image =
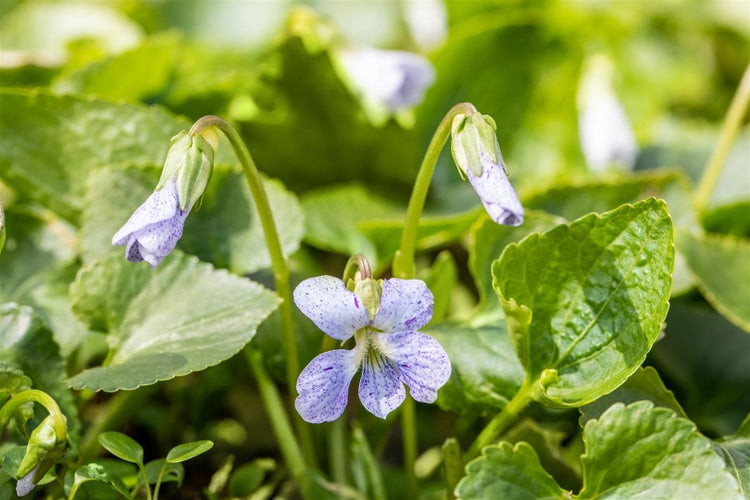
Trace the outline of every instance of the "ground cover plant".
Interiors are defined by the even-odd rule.
[[[750,136],[746,117],[750,98],[750,9],[742,2],[683,4],[544,2],[193,2],[45,2],[8,0],[0,9],[0,498],[728,498],[750,498]]]

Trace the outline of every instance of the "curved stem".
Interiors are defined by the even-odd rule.
[[[232,125],[220,117],[209,115],[197,120],[189,132],[191,136],[199,133],[206,128],[214,127],[220,130],[227,138],[241,164],[258,212],[270,257],[277,294],[283,300],[278,309],[280,317],[286,361],[286,371],[288,394],[294,394],[296,390],[296,379],[300,371],[292,308],[292,298],[289,280],[289,271],[281,245],[268,198],[258,169],[240,135]],[[308,461],[311,465],[315,463],[315,454],[309,427],[297,416],[293,420]]]
[[[526,381],[519,389],[515,396],[510,400],[500,413],[493,418],[477,437],[464,457],[466,462],[478,456],[482,448],[490,444],[506,430],[518,417],[525,408],[533,399],[533,394],[532,383]]]
[[[415,274],[414,258],[416,247],[417,232],[419,221],[429,189],[431,181],[440,153],[450,134],[454,117],[459,114],[471,114],[476,112],[476,108],[471,103],[460,103],[451,108],[439,124],[430,142],[418,172],[407,210],[406,218],[399,249],[396,253],[393,264],[393,275],[400,278],[412,278]]]
[[[695,204],[696,209],[699,213],[705,210],[709,202],[710,197],[717,183],[732,145],[741,125],[742,120],[750,103],[750,65],[748,65],[728,110],[719,137],[718,141],[701,179],[696,191]]]
[[[20,406],[30,402],[36,402],[42,405],[48,412],[53,420],[53,427],[56,437],[58,443],[67,440],[67,421],[59,406],[53,398],[44,392],[36,389],[29,389],[17,393],[0,408],[0,430],[4,429],[11,417]]]
[[[283,403],[276,387],[265,369],[259,352],[252,348],[246,348],[245,352],[263,398],[267,412],[278,441],[280,449],[285,461],[297,483],[301,484],[302,477],[306,469],[305,461],[301,451],[297,444],[295,437],[285,411]]]

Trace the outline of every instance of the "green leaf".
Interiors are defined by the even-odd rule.
[[[657,407],[662,407],[670,409],[683,418],[689,418],[672,392],[665,387],[658,373],[654,368],[650,367],[641,367],[623,384],[614,391],[580,408],[582,424],[592,419],[598,418],[611,406],[616,403],[628,404],[645,400],[650,401]]]
[[[434,295],[434,302],[433,313],[431,322],[437,323],[443,320],[449,312],[451,295],[452,291],[456,289],[458,276],[458,270],[455,260],[449,251],[445,250],[438,254],[428,272],[422,277],[425,282]]]
[[[729,233],[739,236],[750,237],[750,183],[750,170],[748,166],[750,159],[750,129],[746,128],[744,132],[737,140],[730,152],[723,166],[719,178],[708,203],[709,207],[702,215],[702,223],[709,231]]]
[[[63,354],[66,355],[75,349],[86,336],[87,330],[71,311],[68,289],[75,276],[78,264],[75,260],[78,241],[73,226],[48,211],[30,214],[31,210],[15,204],[6,211],[8,225],[7,244],[0,262],[0,302],[12,302],[33,307],[36,313],[50,329]]]
[[[209,440],[201,440],[182,444],[174,447],[169,451],[165,461],[172,463],[176,463],[185,461],[193,458],[209,450],[213,447],[214,443]]]
[[[31,380],[33,388],[41,390],[53,397],[67,418],[68,424],[68,434],[75,445],[77,441],[80,425],[78,418],[78,410],[71,392],[64,384],[65,374],[65,365],[58,346],[54,341],[51,333],[43,324],[30,307],[11,303],[0,305],[0,366],[19,370]]]
[[[440,407],[457,413],[484,414],[502,409],[518,390],[523,380],[524,372],[513,351],[509,336],[505,327],[500,319],[495,319],[493,322],[478,326],[454,323],[443,323],[422,331],[437,339],[448,354],[452,367],[451,377],[446,385],[439,390],[438,401]]]
[[[679,230],[676,234],[677,251],[683,255],[689,268],[696,278],[698,287],[707,300],[719,311],[734,323],[750,333],[750,260],[750,240],[704,234],[698,235]]]
[[[714,443],[714,449],[724,460],[728,470],[732,473],[739,484],[741,493],[747,498],[750,496],[750,413],[749,413],[736,433],[730,436],[727,436]]]
[[[686,412],[702,431],[719,436],[729,434],[735,430],[750,408],[750,364],[747,357],[750,352],[750,335],[705,305],[701,306],[685,299],[672,303],[667,320],[664,338],[655,344],[649,360],[670,383],[670,388],[680,395],[680,400]]]
[[[75,472],[72,486],[77,487],[84,483],[91,481],[99,481],[111,485],[113,489],[122,495],[126,498],[132,498],[126,486],[120,477],[114,475],[104,466],[98,463],[90,463],[77,468]]]
[[[55,80],[52,85],[53,90],[62,93],[91,94],[100,98],[115,101],[128,101],[135,102],[149,99],[164,93],[173,78],[176,63],[180,57],[185,41],[174,33],[167,32],[155,35],[146,39],[137,47],[110,57],[102,61],[96,62]]]
[[[533,234],[516,244],[509,245],[493,266],[493,284],[505,312],[512,341],[529,382],[542,382],[534,396],[548,404],[563,406],[579,406],[592,401],[618,387],[640,366],[658,335],[667,312],[674,258],[671,221],[663,201],[651,199],[632,205],[626,205],[605,214],[592,214],[542,234]]]
[[[37,91],[1,90],[0,95],[0,135],[3,139],[3,147],[0,151],[0,178],[21,194],[52,209],[63,217],[75,223],[83,207],[85,180],[91,170],[103,166],[129,162],[144,165],[158,165],[164,160],[169,144],[169,138],[181,130],[187,128],[187,124],[160,108],[120,104],[74,96],[61,96]]]
[[[105,432],[98,435],[98,440],[102,446],[115,456],[125,461],[141,465],[143,464],[144,452],[142,446],[128,436],[119,432],[111,431],[113,432]]]
[[[562,218],[539,211],[526,211],[523,225],[516,227],[511,227],[497,224],[484,214],[472,227],[470,237],[472,241],[469,251],[469,268],[479,293],[478,311],[486,311],[499,309],[499,304],[492,285],[492,277],[491,270],[492,264],[501,254],[504,248],[511,243],[519,241],[530,233],[546,231],[565,222]]]
[[[81,270],[71,289],[74,312],[93,329],[107,332],[112,351],[108,365],[85,370],[67,381],[72,388],[111,391],[135,388],[207,368],[227,359],[236,353],[254,337],[257,327],[277,306],[278,300],[275,295],[257,284],[222,271],[176,251],[154,270],[147,266],[127,262],[123,256],[115,255],[95,261]]]
[[[725,468],[722,459],[713,451],[711,441],[697,431],[694,424],[665,408],[654,408],[651,402],[644,401],[627,406],[619,403],[614,405],[597,420],[588,421],[584,429],[584,439],[586,451],[582,458],[584,474],[584,486],[579,495],[579,499],[624,498],[706,498],[739,499],[738,483]]]
[[[455,495],[461,498],[497,498],[530,499],[560,499],[571,498],[541,466],[538,458],[533,448],[525,442],[518,443],[514,446],[506,442],[496,445],[487,446],[482,451],[482,456],[469,463],[466,467],[466,475],[457,485]]]
[[[180,463],[171,463],[167,462],[164,472],[161,478],[161,483],[175,482],[181,487],[185,475],[184,466]],[[161,458],[149,462],[145,464],[146,476],[149,484],[156,484],[162,469],[165,463],[165,459]],[[142,477],[139,473],[139,484],[142,484]]]

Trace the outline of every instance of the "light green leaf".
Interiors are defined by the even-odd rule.
[[[78,434],[80,427],[78,419],[78,410],[71,392],[64,384],[65,368],[63,359],[50,331],[46,328],[30,307],[10,303],[0,305],[0,366],[19,370],[31,380],[32,388],[42,390],[55,399],[68,420],[68,433],[73,443],[77,444]]]
[[[750,170],[748,166],[750,162],[750,130],[746,127],[744,132],[736,141],[724,163],[721,173],[709,201],[707,210],[702,215],[702,221],[705,227],[711,231],[729,233],[741,236],[750,236]]]
[[[562,218],[539,211],[526,211],[523,225],[516,227],[511,227],[497,224],[485,215],[479,218],[471,229],[470,237],[472,241],[469,251],[469,269],[473,277],[479,293],[479,300],[478,311],[484,311],[500,309],[492,284],[492,277],[491,270],[492,264],[501,254],[504,248],[509,244],[517,241],[534,232],[544,232],[566,221]]]
[[[707,498],[740,499],[737,480],[724,468],[724,462],[712,449],[711,441],[697,431],[694,424],[665,408],[654,408],[652,403],[644,401],[627,406],[618,403],[605,412],[598,420],[589,421],[584,428],[584,439],[586,451],[582,458],[584,474],[584,486],[577,498],[583,499],[624,498],[664,499],[683,498]]]
[[[98,440],[103,447],[111,453],[119,458],[128,462],[139,464],[143,465],[144,452],[142,446],[125,434],[113,431],[111,432],[105,432],[98,435]]]
[[[38,91],[2,90],[0,94],[0,135],[3,139],[3,146],[0,150],[0,178],[21,194],[50,208],[65,218],[75,223],[83,207],[83,198],[86,178],[91,170],[102,166],[130,162],[142,165],[157,165],[164,161],[171,137],[181,130],[187,128],[187,124],[160,108],[121,104],[74,96],[61,96]]]
[[[184,462],[206,452],[212,448],[214,443],[209,440],[202,440],[183,444],[173,447],[168,453],[166,460],[167,462],[172,463]]]
[[[55,80],[51,86],[57,92],[95,95],[99,98],[115,101],[121,100],[135,102],[149,99],[164,93],[173,78],[176,63],[180,58],[185,42],[180,36],[169,32],[155,35],[146,39],[137,47],[110,57],[102,61],[96,62]]]
[[[672,392],[665,387],[658,373],[654,368],[650,367],[641,367],[623,384],[614,391],[580,408],[582,424],[592,419],[599,418],[609,407],[618,402],[628,404],[644,400],[650,401],[656,406],[670,409],[683,418],[689,418],[682,408]]]
[[[85,370],[67,381],[72,388],[110,391],[135,388],[207,368],[231,357],[253,338],[257,327],[278,305],[275,295],[257,284],[222,271],[179,252],[175,252],[153,271],[146,265],[129,263],[119,254],[95,261],[81,270],[71,289],[74,312],[93,329],[107,332],[112,351],[108,365]]]
[[[466,476],[459,482],[455,492],[457,497],[470,499],[479,498],[538,499],[560,499],[571,498],[541,466],[538,458],[533,448],[525,442],[518,443],[514,446],[506,442],[496,445],[487,446],[482,451],[482,456],[469,463],[466,467]]]
[[[592,214],[542,234],[533,234],[517,244],[510,244],[493,266],[493,283],[506,315],[511,339],[530,382],[542,382],[534,396],[548,404],[563,406],[579,406],[592,401],[618,387],[640,366],[658,335],[667,312],[674,258],[671,221],[664,201],[651,199],[632,205],[626,205],[605,214]]]
[[[734,323],[750,333],[750,270],[750,241],[727,236],[706,235],[698,235],[684,231],[677,231],[676,240],[678,252],[685,257],[688,266],[696,278],[698,287],[707,300],[719,311]]]
[[[479,327],[466,324],[443,323],[422,331],[437,339],[448,354],[452,367],[451,377],[446,385],[439,391],[438,404],[443,408],[459,413],[484,414],[502,409],[518,390],[523,380],[524,372],[514,352],[506,329],[501,320],[501,318]]]

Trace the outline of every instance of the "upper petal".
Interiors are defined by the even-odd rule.
[[[399,332],[407,330],[416,330],[427,324],[432,317],[434,301],[433,294],[423,281],[414,279],[408,280],[394,278],[383,281],[382,292],[379,309],[373,321],[373,326],[384,332]]]
[[[451,365],[448,356],[438,341],[427,335],[416,332],[404,332],[397,334],[381,334],[377,338],[381,351],[393,361],[398,367],[402,381],[409,386],[412,397],[419,402],[433,403],[437,397],[437,390],[447,382],[451,373]]]
[[[404,387],[399,375],[399,371],[396,365],[389,359],[374,349],[369,349],[363,360],[362,365],[363,369],[359,387],[359,396],[363,406],[375,416],[385,419],[388,414],[400,406],[406,395]]]
[[[482,152],[482,175],[478,177],[469,169],[465,170],[466,176],[478,195],[491,219],[497,223],[512,226],[519,226],[523,221],[524,211],[519,199],[508,178],[503,167],[493,162],[486,153]]]
[[[299,394],[295,401],[295,407],[302,418],[307,422],[316,423],[336,420],[343,412],[346,406],[348,398],[348,389],[352,378],[358,369],[360,352],[356,348],[352,351],[340,349],[324,352],[313,359],[300,374],[297,381],[297,390]]]
[[[364,306],[354,293],[348,290],[341,279],[330,276],[319,276],[302,281],[295,289],[293,294],[295,305],[326,334],[338,340],[345,340],[349,338],[358,330],[368,325],[369,320]]]
[[[173,181],[168,183],[161,189],[154,191],[147,199],[131,216],[123,226],[113,237],[112,241],[113,245],[123,245],[127,243],[130,235],[138,232],[151,225],[167,220],[171,219],[177,215],[179,211],[179,204],[175,182]]]

